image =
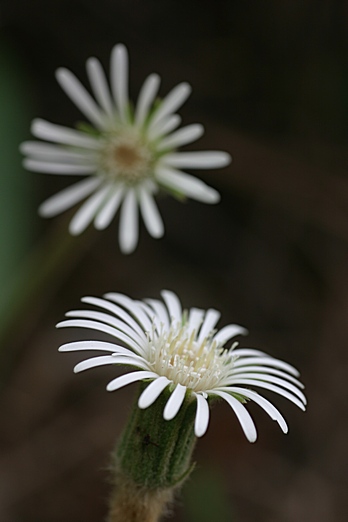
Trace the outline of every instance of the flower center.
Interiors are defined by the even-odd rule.
[[[106,141],[106,146],[102,149],[101,156],[101,166],[103,171],[114,181],[121,180],[129,184],[135,184],[141,180],[151,175],[153,162],[153,155],[149,147],[140,137],[129,132],[117,135],[112,135]]]
[[[201,341],[198,342],[196,329],[189,333],[187,325],[172,325],[168,332],[154,333],[149,338],[150,363],[154,366],[154,371],[160,375],[165,376],[176,384],[180,384],[187,387],[196,392],[201,392],[216,387],[231,368],[231,355],[211,340],[212,335],[209,335]]]

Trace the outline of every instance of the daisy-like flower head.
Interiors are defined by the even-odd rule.
[[[133,367],[131,371],[112,380],[107,386],[107,391],[113,391],[136,381],[144,381],[149,383],[138,399],[138,407],[144,409],[150,407],[165,389],[169,389],[170,395],[163,412],[164,420],[171,420],[176,416],[186,396],[197,403],[194,431],[197,438],[205,434],[209,421],[209,403],[215,396],[224,399],[234,411],[248,440],[253,443],[257,437],[255,425],[244,404],[250,400],[258,404],[277,423],[285,434],[288,429],[285,420],[275,406],[248,386],[269,390],[288,399],[305,411],[306,399],[302,391],[303,386],[297,378],[299,374],[295,368],[258,350],[247,348],[239,348],[237,342],[228,343],[237,335],[246,335],[246,329],[233,323],[217,331],[216,326],[221,314],[215,309],[203,310],[192,307],[188,312],[183,311],[178,297],[172,291],[162,291],[163,301],[154,299],[134,300],[120,293],[109,293],[102,298],[86,297],[81,301],[104,311],[86,310],[74,310],[66,314],[69,319],[59,323],[56,327],[80,327],[101,331],[113,337],[117,342],[93,341],[78,341],[62,345],[59,350],[63,352],[85,350],[102,351],[108,354],[87,359],[76,365],[74,371],[78,372],[94,367],[112,364]]]
[[[181,198],[189,197],[207,203],[216,203],[220,200],[218,192],[190,174],[182,172],[180,168],[203,169],[225,167],[231,159],[228,153],[216,151],[177,152],[177,148],[195,141],[204,133],[202,124],[193,124],[177,129],[181,120],[175,112],[185,101],[191,92],[189,84],[181,83],[174,88],[160,101],[156,99],[160,83],[158,74],[152,74],[145,80],[134,109],[128,98],[128,57],[126,48],[121,44],[115,46],[111,55],[110,78],[110,89],[100,62],[94,57],[87,60],[87,72],[94,98],[89,93],[72,72],[64,68],[58,69],[56,75],[58,82],[68,96],[90,122],[79,129],[71,129],[39,119],[32,121],[32,134],[43,141],[24,142],[20,149],[25,154],[24,165],[28,170],[52,174],[81,175],[86,177],[45,201],[38,210],[43,217],[53,217],[86,199],[70,222],[70,232],[76,235],[82,233],[92,221],[97,229],[105,229],[110,223],[121,205],[119,239],[121,251],[131,253],[138,243],[138,207],[150,236],[161,237],[164,232],[164,225],[153,197],[159,189]]]

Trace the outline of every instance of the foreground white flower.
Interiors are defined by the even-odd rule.
[[[237,348],[238,343],[233,343],[229,349],[225,344],[236,336],[247,333],[246,329],[233,323],[219,330],[215,328],[221,314],[215,309],[203,310],[192,307],[188,312],[183,311],[178,297],[172,291],[162,291],[163,302],[155,299],[134,300],[120,293],[107,293],[104,298],[86,297],[81,301],[105,311],[77,310],[68,312],[65,316],[72,318],[59,323],[56,327],[81,327],[100,331],[111,335],[126,346],[103,341],[78,341],[62,345],[59,350],[63,352],[86,350],[104,351],[111,354],[87,359],[76,365],[73,371],[78,372],[94,367],[111,364],[132,366],[135,370],[113,379],[107,386],[107,391],[113,391],[136,381],[149,381],[148,385],[139,398],[138,406],[143,409],[151,406],[167,387],[171,393],[163,412],[164,420],[171,420],[177,415],[186,395],[197,401],[197,406],[194,430],[197,438],[205,434],[209,421],[208,397],[219,397],[225,400],[234,411],[248,440],[253,443],[257,437],[255,425],[243,403],[251,399],[267,412],[271,418],[277,422],[284,433],[288,430],[286,422],[280,412],[265,398],[244,386],[253,386],[272,391],[288,399],[305,411],[306,399],[301,390],[304,386],[298,381],[298,371],[290,365],[258,350],[247,348]]]
[[[34,120],[31,129],[34,136],[51,143],[32,141],[21,144],[21,150],[26,156],[24,166],[29,170],[52,174],[75,175],[87,175],[88,177],[46,200],[38,210],[43,217],[53,217],[86,199],[71,221],[70,232],[75,235],[82,233],[93,220],[96,229],[105,229],[110,223],[121,205],[119,239],[121,251],[131,253],[138,243],[138,206],[149,234],[154,237],[162,237],[165,228],[153,197],[159,188],[178,197],[188,197],[210,204],[219,202],[218,192],[193,176],[181,171],[181,169],[206,169],[223,167],[229,164],[231,159],[228,153],[217,151],[178,152],[177,148],[197,140],[204,132],[202,124],[192,124],[176,130],[181,120],[175,112],[185,101],[191,92],[189,84],[181,83],[169,92],[162,101],[156,100],[161,78],[153,73],[144,81],[134,110],[128,98],[128,57],[126,48],[121,44],[114,47],[111,57],[110,76],[111,92],[100,62],[95,58],[87,60],[87,72],[94,98],[87,91],[77,78],[69,70],[62,68],[57,70],[56,77],[61,87],[93,126],[85,125],[79,129],[71,129],[39,119]]]

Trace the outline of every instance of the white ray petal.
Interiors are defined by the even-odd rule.
[[[139,345],[127,336],[118,330],[102,323],[90,320],[74,320],[72,319],[59,322],[56,326],[57,328],[68,327],[75,327],[88,328],[94,330],[100,331],[106,333],[119,340],[120,340],[130,347],[137,353],[139,353]]]
[[[192,124],[178,130],[160,141],[157,147],[157,150],[162,151],[168,149],[173,149],[190,143],[197,140],[203,135],[204,131],[204,127],[200,124]]]
[[[174,390],[171,394],[168,400],[164,409],[163,416],[164,420],[171,420],[175,417],[179,410],[185,398],[186,390],[186,386],[182,386],[181,384],[177,384]]]
[[[88,196],[100,185],[102,180],[97,177],[90,177],[68,187],[44,201],[40,206],[38,210],[39,214],[44,217],[52,217],[61,213],[70,208]]]
[[[144,390],[139,398],[138,405],[139,408],[144,409],[152,405],[171,381],[164,376],[162,376],[150,383],[145,390]]]
[[[153,129],[158,123],[170,114],[175,112],[184,102],[187,99],[191,92],[191,88],[189,84],[185,82],[182,82],[171,90],[165,97],[154,114],[151,120],[149,125],[149,129]]]
[[[85,202],[76,213],[72,219],[69,225],[69,230],[72,235],[78,235],[82,233],[93,220],[96,214],[106,198],[109,191],[110,191],[111,185],[107,185],[102,187]]]
[[[304,386],[299,380],[285,372],[272,368],[265,366],[261,366],[256,365],[252,366],[246,366],[235,368],[235,365],[231,370],[231,375],[236,375],[246,372],[244,371],[253,372],[260,372],[260,379],[262,379],[262,375],[267,374],[272,374],[283,378],[288,380],[300,388],[304,389]]]
[[[230,389],[231,392],[235,392],[252,400],[260,406],[271,418],[277,422],[284,433],[288,433],[288,427],[286,422],[284,418],[277,408],[265,398],[261,396],[256,392],[251,390],[237,387],[234,387]]]
[[[194,308],[191,308],[189,312],[188,323],[188,332],[190,332],[191,333],[194,329],[197,332],[202,322],[204,315],[204,310],[193,307]]]
[[[32,156],[34,160],[53,162],[66,162],[74,164],[77,163],[88,163],[93,162],[96,166],[96,152],[92,150],[84,150],[80,152],[73,151],[61,146],[61,145],[48,144],[44,142],[32,141],[25,141],[20,146],[20,153]]]
[[[206,432],[208,427],[209,421],[209,406],[207,401],[201,394],[196,394],[197,404],[197,408],[194,427],[195,435],[199,437],[203,436]]]
[[[31,126],[31,131],[33,135],[41,139],[71,146],[75,146],[95,150],[99,150],[101,146],[100,142],[97,138],[92,137],[81,131],[75,130],[40,119],[34,119]]]
[[[120,213],[119,234],[119,242],[121,251],[125,254],[131,254],[135,249],[138,242],[138,206],[136,194],[134,189],[129,189],[124,198]]]
[[[181,118],[178,114],[174,114],[162,120],[156,125],[152,128],[147,130],[147,136],[149,140],[156,140],[165,135],[171,132],[179,126],[181,122]]]
[[[113,105],[104,71],[98,59],[92,57],[87,60],[86,66],[88,77],[95,97],[97,101],[102,108],[108,115],[111,119],[113,115]]]
[[[126,112],[128,104],[128,55],[126,47],[122,44],[118,44],[113,48],[111,56],[111,85],[112,91],[121,121],[126,121]]]
[[[255,356],[255,361],[257,360],[256,357],[262,356],[266,356],[267,358],[271,358],[266,353],[262,351],[249,348],[239,348],[233,347],[234,345],[230,348],[230,353],[234,356],[239,358],[240,357],[245,357],[243,360],[247,361],[246,357],[252,356],[252,357]],[[238,360],[240,363],[242,360],[241,358],[240,361]]]
[[[234,368],[241,367],[246,367],[253,364],[262,365],[266,365],[282,369],[293,375],[297,377],[299,376],[298,370],[291,365],[281,360],[272,357],[267,355],[260,351],[261,356],[259,357],[240,358],[234,362]],[[240,356],[242,350],[238,349],[231,352],[234,356]]]
[[[180,192],[189,197],[210,204],[214,204],[220,201],[220,196],[218,192],[204,183],[203,181],[191,175],[165,166],[161,164],[159,164],[156,169],[155,174],[157,181],[165,186]]]
[[[224,327],[220,330],[217,333],[213,338],[213,342],[214,341],[222,345],[223,345],[232,338],[238,335],[247,335],[248,331],[243,327],[239,325],[233,324]]]
[[[245,373],[237,374],[229,379],[228,380],[229,384],[238,384],[240,380],[251,380],[256,383],[259,381],[271,383],[275,384],[284,388],[288,390],[298,397],[306,406],[307,400],[305,396],[302,391],[292,384],[285,380],[269,374],[265,375],[258,373],[249,373]]]
[[[158,377],[156,373],[148,371],[138,371],[130,373],[120,376],[109,382],[107,386],[107,391],[114,391],[134,382],[146,379],[150,379]]]
[[[103,115],[100,109],[93,99],[81,83],[73,73],[67,69],[63,68],[59,68],[56,72],[56,78],[58,82],[67,95],[85,116],[99,129],[103,129],[105,125]]]
[[[193,169],[197,168],[201,169],[220,168],[224,167],[230,164],[231,160],[231,156],[227,153],[223,151],[196,151],[192,152],[180,152],[167,154],[164,159],[166,164],[172,167],[185,168],[189,168]]]
[[[202,343],[205,337],[206,337],[212,332],[216,325],[221,315],[220,312],[214,309],[210,309],[206,312],[204,320],[199,333],[198,340],[197,339],[198,344]]]
[[[58,349],[59,352],[87,351],[104,351],[131,356],[134,356],[134,352],[122,346],[113,343],[102,341],[92,340],[94,341],[76,341],[68,343],[61,345]]]
[[[122,306],[132,314],[136,318],[146,331],[151,331],[152,324],[147,316],[139,306],[136,301],[123,294],[110,292],[104,295],[105,298],[110,300]]]
[[[231,407],[234,411],[247,438],[251,442],[255,442],[257,438],[257,433],[255,425],[250,415],[244,406],[235,398],[229,394],[223,391],[215,390],[209,390],[208,393],[213,393],[219,396],[225,400]]]
[[[23,167],[30,171],[52,174],[75,175],[79,175],[92,174],[96,172],[97,167],[95,163],[89,164],[80,165],[71,163],[58,163],[50,161],[35,160],[33,159],[25,158],[23,161]]]
[[[135,110],[135,125],[141,127],[146,120],[149,112],[150,107],[154,100],[158,91],[160,83],[160,77],[156,74],[150,74],[146,79],[140,91],[138,99]]]
[[[102,308],[111,312],[116,316],[120,318],[137,332],[144,342],[146,342],[146,337],[143,330],[130,314],[120,307],[113,303],[104,299],[87,296],[81,299],[82,302],[90,304]]]
[[[153,237],[158,238],[163,236],[164,232],[164,227],[162,219],[156,204],[152,195],[142,186],[139,190],[139,200],[141,213],[146,227],[149,233]]]
[[[83,361],[77,364],[74,368],[74,372],[76,373],[100,366],[116,364],[119,364],[135,366],[141,369],[146,370],[150,370],[145,360],[133,354],[132,358],[131,356],[114,354],[110,356],[104,356],[94,357]]]
[[[167,310],[165,306],[161,301],[154,299],[146,299],[146,301],[152,308],[158,319],[158,322],[159,326],[162,324],[165,330],[168,330],[170,326],[170,321],[169,319]]]
[[[168,309],[170,319],[181,323],[182,319],[182,309],[180,301],[178,297],[174,292],[166,290],[162,290],[161,294]]]
[[[125,191],[124,186],[120,185],[120,186],[115,187],[114,191],[98,213],[95,219],[94,224],[96,229],[102,230],[109,226],[117,211],[121,203]]]

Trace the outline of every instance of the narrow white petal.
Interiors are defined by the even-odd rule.
[[[20,150],[22,154],[32,156],[32,159],[43,161],[56,162],[65,162],[74,164],[77,163],[84,164],[92,162],[96,165],[96,151],[84,150],[80,152],[73,151],[59,145],[48,144],[44,142],[32,141],[25,141],[20,146]]]
[[[97,167],[95,163],[87,165],[86,164],[82,165],[63,163],[58,163],[49,161],[45,161],[30,159],[27,158],[23,160],[23,165],[27,170],[37,172],[52,174],[75,175],[80,175],[91,174],[95,173]]]
[[[95,340],[91,341],[77,341],[68,343],[61,345],[58,349],[59,352],[87,351],[104,351],[131,356],[133,356],[134,352],[122,346],[113,343],[102,341]]]
[[[125,121],[126,117],[126,111],[128,103],[128,55],[126,47],[122,44],[118,44],[113,49],[111,56],[111,85],[113,94],[121,120]]]
[[[98,59],[92,57],[88,59],[86,65],[88,77],[95,97],[99,104],[107,114],[111,117],[113,116],[113,105],[109,89],[105,75],[102,67]]]
[[[230,352],[233,356],[238,357],[243,357],[255,356],[255,360],[254,362],[257,360],[256,357],[263,356],[267,356],[269,359],[269,357],[266,353],[262,351],[249,348],[238,348],[231,346]],[[249,359],[243,359],[244,360],[246,361]],[[241,358],[240,361],[242,361],[242,359]]]
[[[84,132],[51,123],[41,119],[35,119],[32,123],[31,130],[32,134],[38,138],[66,145],[75,146],[95,150],[100,149],[100,141],[93,137],[89,136]]]
[[[297,377],[299,376],[299,372],[291,365],[281,360],[272,357],[260,351],[260,357],[251,357],[241,358],[234,362],[234,367],[246,367],[253,364],[262,365],[266,365],[282,369],[291,374]],[[234,355],[239,357],[245,353],[241,353],[244,349],[237,349],[231,352]]]
[[[175,388],[167,402],[163,414],[163,418],[168,421],[174,418],[178,412],[185,398],[186,390],[186,386],[182,386],[181,384],[177,384]]]
[[[220,196],[218,192],[204,183],[203,181],[193,176],[162,165],[159,165],[156,170],[155,174],[157,181],[165,186],[180,192],[187,196],[202,202],[210,204],[215,204],[220,200]]]
[[[195,435],[199,437],[203,436],[206,432],[208,427],[209,421],[209,406],[207,401],[201,394],[196,394],[197,404],[197,408],[194,427]]]
[[[89,177],[61,191],[48,199],[41,204],[38,211],[41,216],[46,217],[53,217],[63,212],[82,200],[93,192],[101,183],[101,179],[97,177]]]
[[[145,122],[149,112],[150,107],[154,100],[158,91],[160,83],[160,77],[156,74],[152,74],[147,77],[140,91],[135,111],[135,125],[140,127]]]
[[[192,307],[189,312],[188,325],[188,332],[191,332],[190,333],[194,330],[198,331],[198,329],[202,323],[203,318],[204,314],[204,310],[196,308]]]
[[[123,186],[119,186],[114,189],[114,191],[111,195],[107,201],[103,206],[97,215],[94,222],[95,228],[101,230],[106,228],[110,224],[116,213],[121,203],[124,194],[124,190],[125,190]]]
[[[150,383],[147,387],[142,393],[139,399],[138,404],[138,408],[145,409],[154,403],[156,400],[171,381],[164,376],[162,376]]]
[[[200,124],[192,124],[178,130],[172,134],[161,140],[157,146],[157,150],[162,151],[168,149],[173,149],[190,143],[197,140],[203,135],[204,131],[204,127]]]
[[[213,341],[215,341],[220,344],[223,345],[229,340],[234,337],[238,335],[247,335],[248,331],[243,327],[239,325],[233,324],[224,327],[213,337]]]
[[[102,112],[93,99],[81,83],[72,72],[64,68],[61,68],[56,71],[56,78],[60,85],[67,95],[85,116],[99,129],[103,129],[105,123]]]
[[[260,372],[260,380],[264,374],[272,374],[282,378],[286,379],[294,384],[300,388],[304,389],[304,386],[299,380],[285,372],[266,366],[261,366],[256,365],[252,366],[244,366],[235,368],[234,365],[231,371],[231,375],[236,375],[246,372],[244,371],[253,372]]]
[[[125,295],[118,293],[107,293],[103,297],[123,306],[127,310],[136,318],[146,331],[151,331],[152,324],[147,316],[139,306],[136,301],[132,299]]]
[[[86,201],[76,213],[72,219],[69,225],[69,230],[72,235],[78,235],[84,231],[94,218],[98,210],[102,204],[110,190],[110,185],[108,185],[103,187]]]
[[[170,319],[181,323],[182,319],[182,309],[180,301],[176,294],[174,292],[166,290],[162,290],[161,294],[168,309]]]
[[[284,433],[288,433],[288,427],[286,422],[284,418],[276,407],[266,399],[254,391],[247,389],[236,387],[232,387],[230,392],[235,392],[252,400],[260,406],[271,418],[277,422]]]
[[[181,118],[178,114],[174,114],[160,121],[154,126],[150,129],[147,130],[147,136],[149,140],[156,140],[165,135],[171,132],[179,126],[181,122]]]
[[[143,330],[139,325],[128,312],[127,312],[122,308],[113,303],[104,299],[87,296],[82,298],[81,301],[107,310],[114,314],[116,316],[120,318],[124,321],[136,331],[143,340],[143,342],[146,342],[146,337]]]
[[[134,382],[146,379],[152,378],[156,378],[158,377],[156,373],[148,371],[138,371],[130,373],[121,376],[109,382],[107,386],[107,391],[114,391]]]
[[[164,227],[162,219],[156,204],[152,195],[146,189],[142,187],[139,191],[140,202],[140,208],[143,219],[146,227],[149,233],[153,237],[158,238],[163,236],[164,232]]]
[[[103,332],[110,335],[115,338],[123,342],[130,347],[137,353],[139,353],[139,348],[138,344],[131,339],[120,331],[114,328],[99,322],[94,321],[90,320],[84,320],[72,319],[59,322],[56,326],[57,328],[68,327],[77,327],[86,328]]]
[[[282,387],[288,390],[298,397],[303,403],[305,405],[307,404],[307,400],[305,396],[302,391],[292,384],[285,380],[269,374],[267,375],[263,375],[259,373],[244,373],[240,374],[237,374],[229,379],[229,383],[234,384],[238,384],[239,380],[252,380],[255,384],[259,381],[272,383]]]
[[[223,398],[231,407],[234,411],[238,419],[247,439],[251,442],[255,442],[257,438],[257,433],[255,425],[250,415],[244,406],[235,398],[229,394],[223,391],[215,390],[210,390],[210,392]]]
[[[216,325],[220,317],[220,312],[214,309],[209,309],[206,313],[203,324],[202,325],[199,333],[198,340],[197,339],[198,344],[202,343],[204,339],[205,338],[212,332]]]
[[[182,152],[167,154],[165,157],[166,164],[173,167],[186,168],[190,168],[192,169],[197,168],[201,169],[220,168],[224,167],[230,164],[231,158],[228,153],[221,151],[197,151],[195,152]]]
[[[115,364],[115,361],[113,357],[114,356],[108,355],[104,356],[94,357],[93,358],[87,359],[75,365],[74,369],[74,373],[78,373],[85,370],[96,367],[101,366],[112,364]]]
[[[129,189],[124,198],[120,213],[119,234],[119,242],[121,251],[125,254],[128,254],[134,251],[138,242],[138,205],[135,190],[133,189]]]
[[[185,82],[183,82],[171,90],[165,97],[162,101],[152,118],[149,127],[150,129],[155,127],[160,121],[170,114],[175,112],[184,102],[187,99],[191,92],[191,88],[189,84]]]
[[[158,323],[163,326],[165,330],[168,330],[170,326],[170,319],[169,319],[167,310],[165,306],[161,301],[154,299],[146,299],[146,301],[152,308],[158,319]]]

